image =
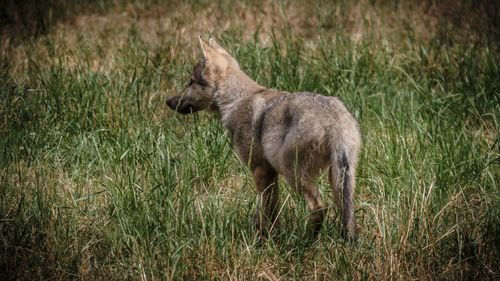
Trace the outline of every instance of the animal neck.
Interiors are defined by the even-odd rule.
[[[221,118],[224,125],[226,125],[228,121],[231,117],[233,110],[238,107],[239,103],[243,100],[248,98],[252,96],[252,94],[261,91],[266,88],[253,81],[251,78],[249,78],[245,73],[241,72],[235,74],[228,78],[224,84],[220,86],[219,90],[217,92],[215,97]]]

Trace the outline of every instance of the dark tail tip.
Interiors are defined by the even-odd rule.
[[[353,183],[351,178],[350,163],[348,157],[347,151],[343,150],[342,157],[340,162],[340,168],[342,172],[342,177],[343,181],[342,186],[342,190],[343,204],[344,210],[343,219],[344,231],[347,231],[347,236],[350,242],[354,242],[357,238],[357,232],[354,214],[354,203],[353,199],[354,195],[354,190]]]

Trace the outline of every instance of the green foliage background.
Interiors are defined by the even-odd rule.
[[[500,157],[500,78],[498,44],[498,8],[487,1],[440,2],[386,1],[348,1],[300,3],[296,1],[263,2],[201,1],[176,2],[136,1],[76,1],[48,0],[25,2],[4,1],[1,6],[0,87],[0,275],[8,279],[54,279],[266,280],[439,279],[463,280],[496,279],[500,277]],[[302,199],[282,182],[281,197],[283,224],[277,239],[262,240],[253,232],[251,217],[257,206],[251,176],[233,154],[228,136],[216,117],[203,113],[187,116],[176,115],[165,106],[166,97],[183,86],[200,54],[194,35],[217,38],[238,60],[243,70],[263,86],[290,91],[310,91],[340,97],[361,124],[364,145],[358,170],[356,201],[360,238],[354,245],[341,239],[339,215],[332,206],[318,240],[309,246],[300,241],[308,215]],[[318,182],[324,197],[331,198],[325,177]]]

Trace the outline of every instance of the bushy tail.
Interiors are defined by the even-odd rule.
[[[344,233],[348,231],[348,238],[355,241],[357,237],[356,226],[354,215],[354,187],[355,183],[354,172],[355,167],[352,166],[347,150],[343,148],[333,152],[330,170],[330,180],[333,192],[335,203],[338,207],[338,209],[342,209],[343,213],[343,219]],[[342,197],[342,200],[339,198]]]

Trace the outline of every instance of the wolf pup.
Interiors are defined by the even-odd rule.
[[[242,71],[236,59],[212,39],[207,44],[199,35],[198,37],[204,57],[195,66],[188,84],[176,95],[168,99],[166,103],[172,109],[182,114],[187,114],[202,110],[213,112],[220,116],[223,126],[229,130],[237,154],[241,161],[249,166],[257,189],[261,194],[259,201],[259,207],[255,215],[255,225],[262,235],[278,225],[279,200],[278,175],[280,173],[294,190],[305,197],[308,209],[311,213],[308,223],[306,237],[313,238],[317,236],[327,211],[327,205],[322,199],[315,184],[322,170],[329,168],[329,179],[333,192],[336,206],[343,210],[343,218],[344,232],[350,240],[356,240],[357,230],[354,214],[354,204],[355,174],[361,142],[359,125],[340,100],[335,97],[324,96],[308,92],[289,93],[264,87],[255,82]]]

